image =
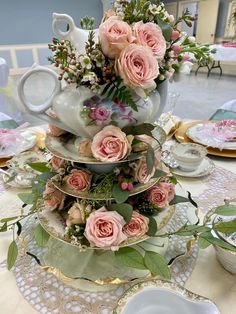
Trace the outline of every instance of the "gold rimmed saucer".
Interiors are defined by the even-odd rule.
[[[176,140],[182,143],[193,143],[193,141],[188,137],[186,133],[188,129],[192,127],[197,124],[207,122],[205,121],[196,120],[191,122],[187,122],[181,123],[181,124],[177,130],[176,129],[175,136]],[[207,147],[208,154],[210,155],[224,157],[232,158],[236,158],[236,150],[220,150],[216,148]]]

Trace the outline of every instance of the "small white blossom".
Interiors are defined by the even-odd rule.
[[[90,82],[91,86],[92,85],[96,83],[98,79],[95,73],[93,72],[89,72],[83,76],[82,82]]]
[[[189,36],[188,39],[191,43],[195,43],[196,42],[196,38],[193,36]]]
[[[85,55],[81,55],[79,58],[79,62],[81,63],[82,68],[90,70],[88,69],[91,69],[92,65],[91,64],[90,59],[89,57]]]

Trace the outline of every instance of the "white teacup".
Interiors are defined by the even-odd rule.
[[[180,143],[173,145],[171,148],[171,152],[174,158],[179,165],[179,168],[183,170],[184,171],[188,172],[196,170],[200,165],[203,160],[207,154],[207,149],[204,147],[198,144],[190,143]]]

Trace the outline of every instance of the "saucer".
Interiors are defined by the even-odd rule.
[[[201,177],[207,175],[208,175],[214,171],[215,166],[213,161],[207,157],[205,157],[202,162],[196,170],[192,171],[184,171],[178,167],[179,168],[175,168],[171,169],[171,172],[176,175],[184,177],[189,177],[194,178]]]
[[[132,313],[139,314],[152,314],[156,313],[175,314],[181,314],[185,313],[190,314],[220,314],[220,313],[215,304],[207,298],[197,295],[174,283],[166,281],[154,279],[155,280],[144,281],[137,284],[127,290],[118,301],[117,305],[112,314],[128,314]]]

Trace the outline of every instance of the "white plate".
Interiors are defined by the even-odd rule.
[[[196,170],[187,172],[188,171],[183,171],[180,167],[171,169],[171,172],[176,175],[184,177],[189,177],[194,178],[201,177],[207,175],[208,175],[214,171],[215,166],[213,161],[207,157],[205,157],[200,165]]]
[[[185,314],[220,314],[220,313],[215,304],[208,299],[190,292],[182,287],[170,282],[159,280],[151,280],[136,284],[125,292],[120,298],[116,307],[113,312],[113,314]]]
[[[226,142],[228,141],[223,142],[219,140],[218,141],[215,137],[209,136],[207,135],[204,126],[208,125],[206,124],[200,123],[191,127],[186,131],[186,135],[192,140],[197,143],[210,147],[217,148],[222,150],[225,149],[232,150],[236,150],[236,142]]]
[[[17,188],[23,188],[23,189],[32,187],[32,182],[35,178],[36,174],[28,172],[20,172],[16,173],[13,169],[10,169],[6,171],[10,176],[14,176],[14,178],[13,180],[9,180],[10,178],[7,174],[3,174],[2,177],[4,183],[12,187]]]
[[[45,144],[48,150],[54,155],[60,158],[74,162],[87,163],[87,164],[100,165],[111,164],[111,162],[103,162],[99,161],[92,157],[86,157],[79,155],[78,148],[78,144],[82,139],[75,136],[68,137],[68,135],[58,137],[54,137],[48,133],[45,140]],[[158,141],[153,140],[153,144],[152,144],[154,151],[161,147],[158,143],[159,142],[162,146],[166,139],[166,135],[164,131],[160,127],[156,127],[152,132],[153,135]],[[136,160],[142,157],[146,152],[137,153],[131,154],[126,159],[115,162],[118,163],[126,162],[130,160]]]
[[[38,172],[33,170],[28,164],[28,163],[41,162],[47,162],[47,160],[46,156],[42,153],[38,151],[36,152],[34,151],[31,151],[27,152],[21,153],[15,156],[10,160],[6,162],[7,167],[10,168],[15,169],[18,173],[18,171],[25,172],[29,172],[38,173]]]
[[[23,130],[22,132],[21,130],[21,135],[23,138],[23,140],[20,147],[17,147],[16,151],[14,152],[9,153],[9,151],[4,151],[0,152],[0,158],[9,158],[15,155],[27,150],[31,148],[36,144],[37,140],[37,138],[34,131],[28,130]]]

